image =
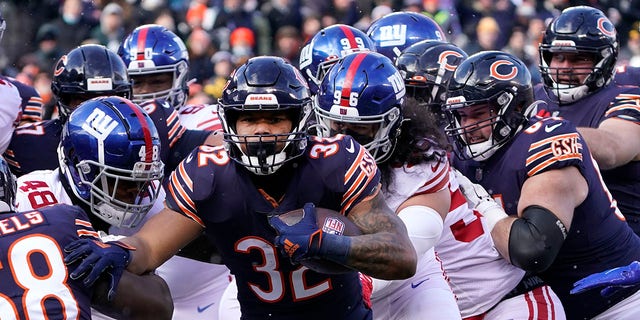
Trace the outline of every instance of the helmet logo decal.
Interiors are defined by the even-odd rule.
[[[492,63],[490,67],[490,75],[495,78],[499,80],[510,80],[516,77],[518,73],[518,69],[511,61],[505,60],[499,60]],[[504,65],[507,66],[511,66],[511,70],[507,73],[500,73],[498,70],[499,67]],[[503,67],[502,70],[506,70]]]
[[[312,45],[310,44],[302,48],[301,53],[300,51],[299,68],[302,69],[312,64]]]
[[[405,45],[406,41],[407,25],[404,24],[400,25],[380,26],[380,47],[401,46]]]
[[[67,55],[63,55],[60,59],[58,63],[55,68],[54,72],[54,76],[58,76],[64,72],[67,61]]]
[[[92,112],[87,118],[83,124],[82,127],[87,133],[94,137],[98,140],[98,159],[100,163],[104,163],[104,141],[112,130],[115,129],[118,124],[115,120],[108,115],[106,115],[104,111],[96,108]]]
[[[438,62],[440,65],[444,65],[444,68],[449,71],[454,71],[456,67],[456,66],[449,64],[448,63],[448,57],[452,56],[455,57],[462,57],[462,54],[458,52],[451,50],[446,50],[442,52],[441,52],[438,58]]]
[[[359,48],[363,46],[362,39],[357,38],[360,40],[360,43],[356,43],[357,41],[353,33],[350,29],[345,26],[340,26],[340,30],[344,33],[345,37],[340,39],[340,42],[344,50]]]
[[[597,21],[597,29],[601,31],[604,35],[611,37],[615,37],[615,29],[612,24],[608,19],[604,17],[600,17]]]
[[[122,99],[134,112],[142,128],[145,143],[144,150],[139,151],[145,155],[140,154],[141,158],[144,162],[151,162],[159,159],[158,151],[157,146],[154,146],[152,142],[151,133],[150,129],[141,108],[134,104],[128,100]]]
[[[148,32],[148,28],[141,28],[139,35],[138,33],[137,44],[137,53],[135,57],[132,57],[132,60],[145,60],[145,50],[146,40]]]
[[[393,74],[388,77],[387,79],[391,84],[393,88],[396,95],[396,99],[398,100],[402,99],[405,95],[406,91],[403,78],[402,77],[398,71],[396,70]]]
[[[113,90],[113,86],[112,79],[110,78],[89,78],[85,81],[87,81],[87,91],[104,91]]]
[[[278,101],[277,97],[273,94],[249,94],[246,99],[244,103],[244,105],[278,105]]]
[[[344,82],[342,84],[342,88],[341,93],[339,99],[339,105],[344,106],[354,106],[358,103],[352,97],[352,91],[353,81],[358,70],[362,62],[367,55],[365,54],[357,54],[354,58],[347,71]]]

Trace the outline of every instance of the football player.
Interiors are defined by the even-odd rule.
[[[587,292],[577,295],[568,294],[574,282],[590,274],[630,263],[640,257],[640,240],[628,226],[603,182],[585,141],[571,122],[557,117],[539,118],[531,115],[539,105],[534,102],[531,76],[524,63],[513,55],[497,51],[485,51],[470,56],[456,68],[448,87],[448,97],[444,109],[451,123],[445,132],[455,141],[457,159],[454,164],[463,174],[458,181],[463,181],[465,176],[484,187],[502,206],[508,215],[499,210],[484,211],[497,250],[514,265],[532,274],[536,274],[551,287],[561,300],[569,319],[599,318],[636,318],[639,312],[629,313],[622,306],[629,304],[637,304],[640,297],[638,286],[621,289],[615,297],[605,299],[597,293]],[[462,187],[467,190],[476,188],[470,186]]]
[[[561,319],[565,317],[561,302],[555,293],[536,276],[526,276],[523,270],[512,265],[495,250],[491,236],[490,226],[484,217],[484,210],[503,210],[498,206],[493,206],[479,200],[475,194],[464,195],[458,186],[459,182],[451,170],[448,176],[449,185],[445,188],[450,192],[451,205],[444,219],[444,232],[434,247],[441,260],[463,318],[478,317],[485,319],[531,318],[546,319]],[[440,107],[445,103],[448,84],[455,70],[468,56],[465,52],[453,44],[431,40],[424,40],[410,46],[404,50],[395,63],[404,79],[408,97],[413,97],[418,104],[418,110],[414,104],[406,105],[403,114],[408,121],[401,130],[398,146],[411,145],[408,141],[415,140],[416,132],[425,131],[435,138],[444,133],[444,127],[447,122]],[[425,174],[411,175],[409,169],[395,174],[403,183],[412,181],[416,185],[424,185],[431,178],[439,176],[432,170],[424,170]],[[433,120],[423,112],[435,116],[436,125],[440,130],[435,132]],[[396,148],[396,158],[404,153]],[[444,148],[440,142],[440,152],[444,152]],[[379,164],[383,169],[385,164]]]
[[[21,102],[21,108],[22,112],[17,125],[21,125],[27,123],[41,121],[42,119],[42,111],[43,101],[38,92],[31,86],[25,84],[11,77],[0,75],[0,81],[4,84],[9,83],[17,89]],[[8,90],[4,89],[2,93],[3,98],[6,102],[2,109],[7,108],[7,110],[3,110],[3,112],[13,112],[14,94],[13,90]],[[6,22],[0,9],[0,42],[2,41],[3,35],[6,30]],[[6,145],[3,148],[0,143],[0,151],[4,152]],[[16,120],[14,117],[12,121]],[[3,136],[7,136],[5,133]]]
[[[188,52],[184,43],[178,36],[165,27],[159,25],[149,24],[138,27],[124,39],[118,50],[118,54],[124,61],[133,83],[133,101],[140,104],[147,101],[164,101],[176,110],[183,126],[192,129],[215,131],[222,129],[217,113],[217,108],[214,104],[194,105],[195,106],[185,105],[189,92],[189,61]],[[220,138],[216,143],[222,143]]]
[[[62,134],[59,146],[59,168],[52,170],[38,170],[20,177],[17,184],[16,205],[20,211],[37,210],[56,204],[77,205],[89,214],[88,218],[95,230],[100,232],[101,237],[106,237],[112,226],[119,227],[121,231],[138,226],[154,205],[160,206],[161,201],[155,201],[163,194],[160,184],[164,174],[163,165],[160,159],[160,139],[151,119],[140,107],[125,99],[117,96],[95,98],[83,103],[70,115],[61,129]],[[102,319],[103,315],[94,312],[93,319]]]
[[[103,267],[93,269],[92,262],[117,268],[124,265],[134,273],[145,272],[154,268],[199,234],[205,232],[221,252],[224,261],[236,278],[243,319],[264,319],[270,317],[278,319],[371,319],[371,312],[363,302],[358,272],[322,275],[298,263],[311,258],[332,261],[380,278],[389,279],[408,278],[415,272],[416,256],[402,223],[387,206],[379,192],[380,175],[371,154],[350,138],[334,139],[308,138],[305,125],[312,112],[308,86],[299,71],[279,57],[254,57],[235,71],[219,102],[219,112],[225,132],[225,147],[202,146],[187,157],[170,177],[167,188],[166,209],[153,217],[134,236],[120,240],[137,249],[132,251],[119,247],[113,250],[131,258],[124,260],[118,255],[105,256],[106,250],[86,241],[77,242],[71,257],[89,255],[73,274],[90,274],[89,280],[101,272]],[[342,212],[362,230],[362,236],[343,236],[325,233],[317,227],[314,207],[310,204]],[[302,207],[305,212],[304,219],[291,226],[284,224],[276,215]]]
[[[185,105],[188,93],[189,60],[185,44],[177,35],[161,25],[148,24],[138,27],[127,36],[119,48],[118,54],[125,63],[133,84],[132,90],[133,102],[139,102],[152,117],[156,113],[165,113],[169,110],[175,110],[166,118],[168,131],[178,136],[179,128],[192,129],[185,132],[192,135],[198,131],[210,133],[205,143],[212,145],[222,144],[222,128],[215,104]],[[219,254],[203,235],[184,248],[173,258],[156,271],[167,280],[174,298],[174,319],[217,319],[220,296],[231,281],[228,268],[221,263]],[[200,274],[200,277],[184,277],[184,273],[191,274]],[[180,150],[191,151],[195,145],[185,145],[191,149],[180,148]]]
[[[553,116],[560,116],[574,123],[588,145],[601,170],[602,176],[625,219],[637,234],[640,234],[640,203],[636,200],[640,191],[640,142],[636,137],[640,134],[640,88],[633,86],[621,86],[613,82],[619,45],[615,27],[600,10],[591,7],[579,6],[566,9],[549,24],[540,45],[540,68],[544,82],[535,88],[535,97],[548,102],[548,109]]]
[[[86,213],[78,207],[63,204],[15,212],[16,181],[4,159],[0,158],[0,216],[3,226],[0,236],[0,249],[3,253],[0,257],[0,301],[3,318],[21,319],[54,318],[62,315],[74,319],[91,319],[91,305],[104,312],[117,317],[125,316],[131,319],[170,319],[172,311],[172,304],[168,287],[160,277],[152,274],[138,276],[125,272],[115,291],[109,291],[109,277],[101,279],[91,286],[86,286],[81,280],[71,277],[64,262],[64,254],[61,249],[76,239],[85,238],[100,242],[98,234],[93,228]]]
[[[341,139],[348,135],[366,148],[378,163],[382,176],[382,193],[390,207],[404,223],[414,248],[419,257],[416,274],[409,279],[390,281],[374,278],[371,299],[375,319],[461,319],[455,299],[442,271],[442,266],[434,251],[433,247],[442,234],[443,218],[450,206],[448,171],[449,167],[444,150],[434,137],[426,134],[398,143],[402,130],[403,121],[413,121],[403,117],[402,106],[404,102],[405,88],[402,77],[389,58],[377,53],[352,53],[334,64],[320,85],[314,109],[317,117],[319,135],[326,138]],[[421,181],[408,180],[409,175]]]

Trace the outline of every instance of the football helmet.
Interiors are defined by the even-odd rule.
[[[381,53],[393,61],[399,56],[404,49],[417,42],[424,40],[431,40],[446,41],[445,35],[440,26],[432,19],[421,13],[409,12],[393,12],[382,17],[372,23],[367,30],[366,33],[373,41],[377,52]]]
[[[77,47],[59,59],[54,68],[53,77],[51,86],[52,92],[56,98],[61,117],[66,119],[76,106],[74,102],[83,101],[100,96],[120,96],[126,98],[131,98],[132,89],[125,65],[117,55],[101,45],[89,44]]]
[[[462,159],[486,160],[528,123],[529,106],[534,105],[533,90],[530,72],[522,61],[510,54],[498,51],[483,51],[469,57],[457,67],[448,87],[448,98],[443,108],[450,124],[445,130],[446,134],[453,138],[456,148],[457,155]],[[489,109],[490,117],[462,126],[458,110],[475,106],[483,106]],[[467,141],[476,131],[491,125],[491,135],[485,142],[471,143]]]
[[[401,107],[405,94],[405,87],[403,79],[391,60],[381,54],[375,52],[351,53],[336,63],[322,81],[314,102],[314,107],[318,124],[318,135],[325,137],[331,137],[338,133],[349,134],[368,150],[377,162],[383,162],[390,157],[395,147],[395,142],[398,135],[401,122]],[[359,133],[353,128],[370,128],[368,134]]]
[[[316,33],[302,49],[300,55],[299,66],[309,85],[312,94],[316,94],[320,83],[328,70],[337,60],[352,52],[365,51],[375,51],[374,45],[371,39],[363,32],[353,27],[342,24],[336,24],[327,27]]]
[[[218,104],[220,118],[225,132],[224,136],[225,144],[231,158],[245,167],[251,172],[258,175],[266,175],[274,173],[285,163],[303,154],[307,141],[307,124],[312,112],[309,88],[300,71],[280,57],[264,56],[251,58],[233,73],[224,90]],[[284,134],[269,134],[243,135],[236,133],[236,121],[242,113],[248,111],[284,111],[292,122],[292,130]]]
[[[614,76],[619,46],[616,30],[610,20],[598,9],[585,6],[578,6],[564,9],[561,14],[550,23],[546,30],[539,48],[540,55],[540,69],[544,84],[547,88],[551,89],[561,103],[570,103],[598,90],[610,82]],[[595,63],[593,69],[550,68],[552,56],[557,53],[563,53],[584,54],[593,57]],[[571,76],[589,74],[582,84],[567,84],[559,83],[554,79],[559,73],[567,74],[568,71]]]
[[[406,48],[396,60],[395,65],[398,69],[404,80],[407,92],[407,96],[415,98],[419,103],[426,106],[436,117],[440,121],[439,125],[444,126],[446,121],[443,113],[441,107],[446,100],[448,82],[451,78],[457,66],[469,56],[464,51],[455,45],[445,42],[433,40],[423,40],[412,45]]]
[[[155,92],[139,94],[134,94],[132,101],[138,103],[153,99],[165,99],[174,107],[178,109],[184,105],[188,96],[189,57],[185,44],[178,36],[164,26],[149,24],[138,27],[125,38],[118,50],[118,54],[122,59],[127,67],[130,76],[135,83],[139,76],[161,73],[172,73],[172,83],[170,88]]]
[[[84,102],[73,112],[64,126],[58,151],[60,170],[76,197],[91,207],[92,213],[113,226],[130,228],[136,226],[152,207],[158,195],[164,173],[164,165],[160,159],[160,141],[157,130],[150,118],[142,108],[128,100],[120,97],[112,96],[97,98]]]
[[[17,188],[16,177],[12,173],[9,166],[6,162],[3,157],[0,157],[0,213],[15,211],[15,201]]]

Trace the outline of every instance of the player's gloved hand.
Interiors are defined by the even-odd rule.
[[[471,208],[478,212],[485,217],[485,224],[490,232],[498,221],[506,217],[508,217],[501,205],[494,200],[489,194],[484,187],[479,184],[472,183],[470,180],[457,170],[454,170],[455,177],[459,184],[461,190]]]
[[[605,287],[600,292],[601,296],[608,297],[614,294],[618,290],[627,287],[640,284],[640,262],[634,261],[628,265],[593,274],[586,277],[574,283],[574,288],[569,292],[572,294],[576,294],[596,288]]]
[[[65,259],[65,264],[69,265],[80,261],[80,263],[69,275],[71,279],[75,279],[84,278],[83,283],[88,286],[93,285],[98,278],[104,273],[110,275],[110,283],[108,295],[108,300],[112,301],[118,284],[123,272],[130,261],[130,251],[136,249],[120,241],[102,242],[97,240],[81,239],[68,244],[64,249],[68,254]]]
[[[293,262],[298,263],[300,260],[317,256],[317,254],[322,243],[323,231],[318,228],[316,220],[316,209],[313,203],[306,203],[303,208],[303,216],[301,220],[295,224],[290,226],[276,216],[270,217],[269,221],[271,225],[278,233],[274,242],[284,255],[290,258]]]
[[[325,233],[317,226],[316,209],[314,203],[306,203],[303,208],[303,216],[300,221],[290,226],[276,216],[269,217],[269,221],[271,225],[278,233],[274,241],[275,245],[280,249],[284,256],[289,257],[293,263],[299,263],[302,259],[317,258],[322,258],[331,260],[345,265],[350,248],[350,238],[348,237]]]
[[[371,298],[373,290],[373,281],[372,277],[369,276],[362,273],[359,273],[359,277],[361,282],[363,299],[366,306],[370,309],[372,308]]]

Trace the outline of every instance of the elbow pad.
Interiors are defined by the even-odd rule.
[[[516,266],[526,271],[535,273],[544,271],[553,263],[567,235],[567,231],[564,225],[552,212],[545,208],[537,205],[533,205],[524,209],[522,217],[515,220],[510,230],[509,241],[509,252],[511,263]]]
[[[443,228],[443,220],[439,213],[430,207],[419,205],[413,205],[404,208],[398,213],[398,217],[402,220],[406,227],[408,232],[408,235],[418,256],[422,256],[426,252],[433,247],[440,238]]]

